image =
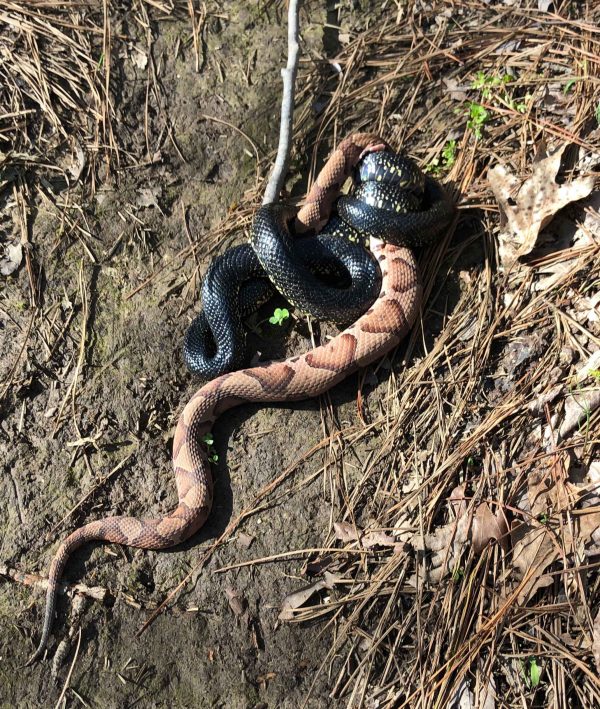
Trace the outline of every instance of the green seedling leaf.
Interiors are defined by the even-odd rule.
[[[464,575],[464,571],[463,569],[459,567],[455,567],[455,568],[452,573],[452,580],[456,583],[460,582],[463,579]]]
[[[488,111],[480,104],[472,102],[468,104],[468,113],[469,117],[467,123],[467,127],[472,129],[477,139],[482,137],[482,128],[489,117]]]
[[[452,139],[447,142],[442,151],[442,156],[444,167],[450,169],[454,165],[456,158],[457,147],[456,140]]]
[[[529,679],[532,687],[534,688],[538,686],[540,682],[541,675],[542,669],[537,663],[536,658],[531,658],[529,664]]]
[[[213,433],[207,433],[203,435],[201,439],[203,443],[204,443],[208,446],[212,446],[214,444],[214,440],[212,434]]]
[[[281,325],[289,318],[290,314],[287,308],[276,308],[273,315],[269,318],[269,322],[274,325]]]

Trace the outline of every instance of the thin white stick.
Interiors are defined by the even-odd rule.
[[[293,126],[293,120],[295,89],[295,85],[299,56],[299,46],[298,42],[299,28],[299,0],[289,0],[288,13],[288,60],[286,68],[281,70],[283,85],[280,131],[278,150],[276,160],[266,188],[263,200],[263,205],[273,203],[278,197],[283,185],[288,166]]]

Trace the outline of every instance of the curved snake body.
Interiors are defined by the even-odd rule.
[[[242,367],[246,362],[245,332],[242,321],[273,295],[276,289],[285,294],[289,302],[317,318],[342,323],[352,322],[373,303],[380,290],[381,278],[378,266],[371,254],[361,246],[337,235],[339,221],[328,223],[326,231],[308,239],[293,239],[287,226],[291,212],[279,206],[273,206],[278,223],[266,222],[259,211],[253,225],[253,243],[232,248],[216,259],[207,271],[202,288],[203,311],[197,316],[186,333],[184,343],[184,361],[192,372],[208,379]],[[273,235],[275,228],[282,238],[273,249]],[[293,270],[294,278],[290,280],[289,273]],[[346,224],[344,237],[350,230]]]
[[[381,269],[382,280],[379,295],[373,306],[352,325],[328,342],[300,356],[225,374],[201,387],[188,402],[179,419],[173,442],[173,464],[179,504],[172,512],[158,518],[112,517],[92,522],[76,530],[63,541],[55,555],[50,568],[43,629],[39,645],[29,663],[42,656],[51,629],[59,580],[70,554],[86,542],[97,540],[156,550],[168,548],[190,537],[204,524],[210,512],[213,495],[213,480],[202,438],[212,427],[216,419],[228,409],[246,402],[272,402],[293,401],[318,396],[358,369],[376,360],[397,345],[415,321],[420,307],[421,291],[415,258],[412,250],[371,237],[370,248]],[[343,182],[366,150],[380,150],[385,144],[373,134],[355,134],[341,143],[321,172],[297,218],[296,231],[319,229],[327,220],[331,207]],[[271,207],[263,207],[257,214],[258,221],[275,227],[281,214]],[[438,219],[438,233],[447,226],[448,220],[441,224]]]

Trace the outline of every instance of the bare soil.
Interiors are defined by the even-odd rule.
[[[6,382],[16,361],[18,374],[4,400],[0,438],[1,560],[14,568],[45,574],[57,541],[87,519],[117,513],[157,516],[176,502],[170,460],[172,434],[179,411],[199,384],[184,369],[180,352],[184,333],[198,307],[198,274],[209,262],[210,233],[254,182],[256,161],[247,141],[223,121],[233,122],[256,141],[263,155],[277,143],[280,75],[287,47],[279,10],[260,11],[232,1],[219,16],[208,17],[200,72],[195,71],[192,49],[175,51],[190,35],[189,17],[151,25],[155,80],[134,64],[135,50],[117,64],[121,92],[116,105],[120,148],[156,161],[106,176],[95,195],[85,203],[86,243],[66,233],[57,211],[37,203],[30,219],[32,256],[43,316],[28,330],[32,316],[27,268],[0,283],[0,378]],[[209,523],[189,544],[162,555],[93,545],[72,556],[64,578],[111,590],[111,603],[87,602],[80,624],[81,638],[71,686],[89,706],[216,707],[299,706],[331,639],[329,628],[304,629],[277,621],[280,601],[295,586],[300,560],[213,574],[221,566],[316,544],[331,512],[320,478],[287,494],[280,503],[252,516],[243,531],[255,539],[248,550],[233,538],[179,597],[176,606],[159,617],[141,636],[137,634],[147,617],[198,561],[204,549],[242,509],[250,506],[258,491],[322,438],[318,402],[292,407],[246,407],[222,417],[216,428],[216,501]],[[51,679],[51,660],[22,669],[40,631],[44,596],[24,585],[0,584],[0,694],[3,706],[45,706],[57,700],[67,668]],[[286,333],[268,326],[258,343],[265,357],[282,354]],[[68,601],[60,603],[49,655],[68,629]],[[311,706],[326,704],[327,673],[319,678]],[[304,33],[306,41],[320,42],[319,17],[314,17]],[[227,589],[234,589],[244,600],[236,615],[228,602]],[[126,22],[120,28],[136,37],[144,54],[144,34]],[[316,468],[314,462],[298,466],[296,481]],[[103,485],[101,479],[124,459],[125,465]],[[306,337],[296,336],[289,347],[307,347]],[[190,255],[188,232],[199,247]],[[72,661],[77,635],[65,661]],[[161,274],[135,292],[156,271]],[[71,693],[68,706],[80,703]],[[93,495],[71,512],[91,490]]]
[[[46,31],[24,11],[7,34],[21,32],[20,56],[10,55],[0,35],[0,79],[11,65],[17,78],[0,89],[0,173],[0,246],[21,242],[24,258],[12,275],[0,276],[0,707],[268,707],[597,706],[600,694],[591,646],[600,590],[590,533],[571,546],[563,516],[584,519],[579,497],[570,508],[532,514],[530,483],[549,460],[552,481],[590,484],[600,442],[598,406],[555,449],[543,442],[543,430],[557,422],[573,396],[572,373],[600,350],[600,322],[586,299],[596,297],[600,259],[597,235],[582,247],[581,220],[598,212],[598,202],[568,208],[529,261],[507,274],[499,268],[497,206],[486,180],[487,169],[500,161],[525,177],[540,146],[569,141],[574,151],[596,156],[574,172],[599,171],[598,15],[588,3],[545,3],[349,2],[303,2],[296,132],[286,197],[298,198],[332,145],[352,130],[376,130],[405,148],[462,199],[457,231],[420,256],[426,293],[421,321],[400,349],[317,400],[278,406],[244,406],[227,413],[215,424],[215,504],[208,523],[191,541],[168,552],[144,552],[112,545],[90,545],[72,556],[64,576],[70,593],[61,597],[45,661],[23,668],[40,635],[45,593],[31,573],[44,576],[60,540],[86,521],[114,514],[158,516],[176,504],[170,457],[176,419],[199,384],[184,368],[181,355],[184,333],[198,310],[201,277],[214,255],[245,239],[277,146],[282,66],[286,57],[285,3],[141,1],[75,8]],[[455,545],[457,489],[472,520],[485,503],[535,527],[556,530],[561,557],[533,569],[552,582],[517,600],[517,554],[511,533],[495,534],[477,552],[470,537]],[[296,315],[281,327],[268,324],[272,303],[252,321],[251,347],[261,361],[302,352],[337,330]],[[278,620],[284,597],[329,574],[336,580],[312,595],[292,623]],[[54,81],[54,93],[33,92],[36,61]],[[104,595],[103,601],[72,591],[75,583]],[[0,0],[0,9],[15,19],[14,2]],[[59,31],[78,38],[72,46],[57,41]],[[369,547],[366,534],[382,535]]]

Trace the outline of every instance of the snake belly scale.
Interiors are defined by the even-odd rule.
[[[375,302],[364,314],[330,341],[304,354],[279,362],[273,362],[224,374],[202,386],[190,399],[179,418],[173,441],[173,465],[179,505],[169,513],[153,519],[117,516],[90,522],[71,533],[60,545],[50,566],[43,630],[38,646],[28,664],[42,656],[49,637],[53,619],[59,581],[70,554],[85,543],[95,540],[157,550],[174,546],[193,535],[207,520],[213,500],[213,479],[202,438],[212,427],[216,419],[227,410],[246,402],[284,402],[316,397],[346,378],[349,374],[381,357],[397,345],[410,329],[420,311],[421,289],[416,260],[412,250],[371,236],[370,249],[381,270],[381,289]],[[296,231],[319,230],[326,222],[342,185],[364,154],[386,148],[385,143],[375,134],[357,133],[342,141],[321,171],[296,219]],[[431,233],[445,231],[452,216],[453,208],[444,196],[442,207],[433,193],[434,203],[411,217],[418,225],[420,216],[425,226],[431,221],[429,210],[440,210]],[[270,206],[259,209],[258,219],[268,219],[273,212]]]

